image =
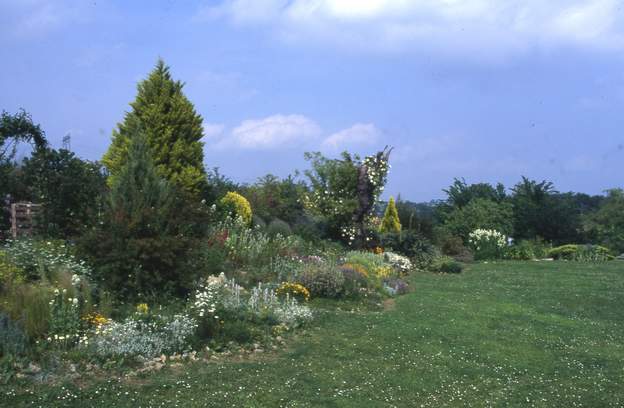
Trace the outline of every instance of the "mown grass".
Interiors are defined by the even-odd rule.
[[[624,262],[589,264],[558,262],[507,262],[472,265],[461,275],[416,274],[411,280],[413,292],[397,299],[394,307],[382,312],[366,308],[350,311],[331,308],[324,302],[314,325],[290,340],[288,349],[246,361],[219,361],[186,365],[182,368],[164,370],[140,380],[104,379],[79,387],[74,384],[51,386],[24,383],[2,386],[0,404],[13,407],[21,406],[184,407],[188,406],[207,407],[435,407],[442,406],[593,407],[624,406]]]

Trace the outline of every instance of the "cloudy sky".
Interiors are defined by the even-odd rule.
[[[218,0],[210,1],[0,0],[0,108],[12,112],[24,107],[44,128],[53,145],[60,146],[62,137],[70,132],[73,150],[87,159],[99,159],[108,146],[112,129],[121,120],[136,92],[136,83],[147,75],[160,55],[170,65],[174,76],[186,83],[184,90],[205,120],[205,166],[216,167],[235,180],[248,182],[269,172],[282,176],[306,167],[303,152],[319,150],[333,156],[344,150],[368,154],[389,145],[395,146],[388,192],[421,202],[440,197],[454,177],[513,185],[522,175],[554,181],[559,190],[598,193],[624,183],[624,0]]]

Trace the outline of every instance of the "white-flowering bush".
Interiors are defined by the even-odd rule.
[[[475,259],[481,260],[492,259],[500,259],[503,255],[504,249],[507,244],[507,237],[503,234],[495,230],[483,229],[477,229],[469,234],[469,240],[468,240],[470,247],[474,250]]]
[[[288,295],[287,295],[286,299],[281,303],[274,307],[273,312],[276,318],[279,322],[288,326],[294,327],[300,324],[311,320],[313,316],[311,309],[304,305],[299,304],[296,299],[292,298]]]
[[[216,277],[211,275],[205,282],[200,284],[198,289],[195,293],[190,308],[199,318],[202,318],[211,316],[218,320],[218,315],[215,314],[219,305],[222,300],[222,294],[224,285],[226,280],[223,273]]]
[[[153,321],[145,321],[135,317],[129,318],[123,322],[113,322],[96,328],[86,344],[92,348],[96,354],[102,357],[117,356],[140,356],[146,358],[154,357],[167,352],[181,352],[188,346],[188,340],[198,326],[196,320],[189,316],[179,313],[171,318],[158,317]]]
[[[85,261],[80,260],[71,254],[71,247],[59,241],[39,241],[32,239],[20,239],[18,240],[8,240],[4,246],[3,250],[10,261],[17,266],[25,271],[26,275],[30,279],[50,278],[51,274],[60,270],[72,272],[73,274],[90,277],[92,271]]]
[[[392,252],[385,252],[384,257],[385,261],[389,263],[395,270],[402,274],[407,274],[411,271],[413,267],[412,263],[409,258]]]
[[[198,319],[213,317],[219,320],[218,310],[234,311],[246,313],[250,316],[265,318],[273,317],[281,323],[291,326],[295,326],[312,318],[312,312],[307,306],[299,305],[296,300],[287,296],[285,300],[280,300],[273,287],[260,284],[250,290],[247,297],[243,288],[233,280],[227,280],[223,274],[218,277],[210,277],[205,284],[202,284],[191,300],[190,309]]]

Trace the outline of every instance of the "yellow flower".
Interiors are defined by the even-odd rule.
[[[136,311],[140,314],[148,314],[149,310],[149,306],[145,303],[141,303],[136,306]]]
[[[307,302],[310,298],[310,294],[309,290],[299,283],[283,282],[276,291],[277,296],[285,296],[288,294],[293,297],[297,298],[301,298]]]
[[[392,272],[392,268],[388,266],[382,266],[384,267],[380,267],[376,268],[375,273],[378,277],[384,278],[390,276],[390,275]]]
[[[100,327],[109,323],[110,321],[111,320],[102,315],[96,312],[95,313],[91,313],[86,315],[82,319],[88,323],[99,328]]]
[[[350,269],[354,271],[360,275],[368,279],[369,275],[369,274],[365,267],[359,264],[350,263],[346,263],[341,267],[343,268]]]

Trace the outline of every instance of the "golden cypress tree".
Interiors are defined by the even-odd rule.
[[[109,182],[111,186],[126,161],[131,138],[139,132],[145,135],[150,154],[159,175],[169,181],[181,191],[197,197],[206,185],[206,177],[203,162],[203,144],[201,140],[203,136],[203,119],[195,110],[193,105],[182,92],[183,83],[173,80],[168,67],[160,58],[155,67],[146,80],[139,83],[137,97],[131,104],[131,111],[127,112],[123,122],[113,131],[112,142],[102,160],[110,174]]]
[[[380,228],[380,233],[399,233],[402,227],[399,218],[394,198],[390,197],[388,204],[385,210],[384,216],[381,223]]]

